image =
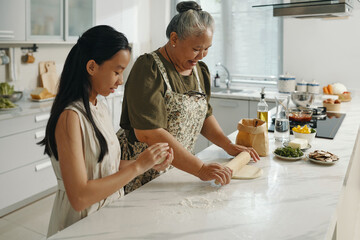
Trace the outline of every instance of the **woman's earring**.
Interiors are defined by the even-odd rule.
[[[175,43],[174,45],[171,46],[174,47],[175,47]]]

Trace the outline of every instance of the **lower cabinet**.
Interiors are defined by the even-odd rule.
[[[237,125],[239,121],[243,118],[257,118],[257,107],[258,101],[254,100],[246,100],[223,98],[211,98],[210,103],[213,109],[213,115],[214,115],[225,134],[228,135],[232,133],[237,130]],[[201,151],[212,144],[206,138],[201,135],[198,139],[195,146],[195,154]],[[269,110],[275,107],[275,103],[268,101]]]
[[[218,122],[226,136],[237,130],[237,124],[241,118],[247,118],[249,109],[249,101],[247,100],[230,99],[220,98],[211,98],[210,103],[212,107],[214,116]],[[212,144],[206,138],[201,135],[198,139],[195,146],[195,154],[201,151]]]
[[[114,93],[107,97],[98,96],[98,99],[102,100],[107,106],[109,111],[115,132],[117,132],[120,128],[120,121],[121,113],[122,109],[123,95],[119,93]]]
[[[49,158],[47,158],[21,167],[5,173],[0,174],[0,187],[2,194],[0,201],[0,217],[6,214],[30,203],[42,197],[55,191],[57,185],[57,181]]]
[[[44,155],[44,147],[35,144],[45,136],[45,129],[49,116],[49,112],[40,112],[35,114],[21,115],[8,119],[0,120],[0,144],[1,148],[0,155],[0,189],[1,193],[0,204],[0,217],[6,214],[30,203],[56,190],[57,182],[50,160],[47,155]]]
[[[226,99],[217,98],[213,98],[209,101],[213,109],[213,114],[219,123],[226,136],[237,130],[237,125],[241,118],[248,118],[249,104],[249,100]]]

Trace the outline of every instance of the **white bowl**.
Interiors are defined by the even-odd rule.
[[[305,133],[300,133],[293,131],[293,133],[296,139],[297,138],[307,139],[309,144],[313,141],[316,135],[316,132],[307,134]]]

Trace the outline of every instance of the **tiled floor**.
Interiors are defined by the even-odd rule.
[[[5,216],[0,218],[0,240],[42,240],[46,239],[47,231],[55,194],[52,194],[48,196],[25,207],[11,213]]]

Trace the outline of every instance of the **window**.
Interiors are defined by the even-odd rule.
[[[207,57],[202,60],[208,65],[213,76],[218,70],[220,74],[225,72],[220,68],[215,66],[216,63],[220,62],[227,67],[230,72],[233,81],[253,81],[257,80],[274,81],[282,71],[282,22],[281,18],[273,17],[272,8],[252,8],[256,1],[224,0],[198,0],[203,10],[209,12],[213,17],[215,21],[215,30],[213,38],[213,44],[208,53]]]

